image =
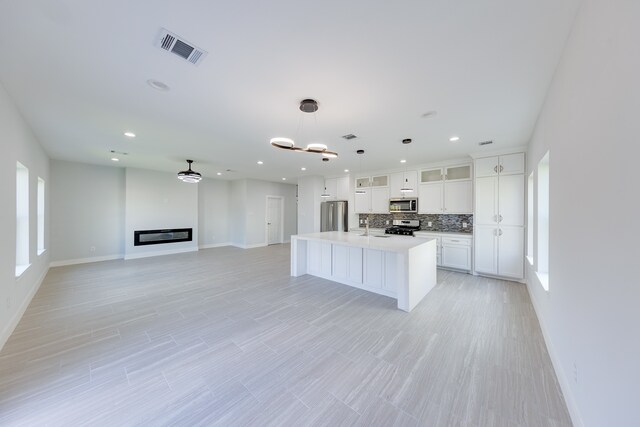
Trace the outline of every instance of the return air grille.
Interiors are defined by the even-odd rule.
[[[207,52],[197,47],[191,43],[173,33],[163,28],[161,31],[156,43],[156,46],[164,50],[175,54],[183,59],[188,61],[197,66],[204,58],[207,54]]]

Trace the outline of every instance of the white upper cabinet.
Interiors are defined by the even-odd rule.
[[[370,189],[371,195],[371,208],[370,213],[389,214],[389,187],[375,187]]]
[[[499,157],[499,167],[498,167],[500,175],[517,174],[525,174],[525,168],[524,153],[514,153],[516,154],[505,155]]]
[[[337,179],[337,183],[336,198],[339,200],[348,200],[349,198],[349,176],[345,176]]]
[[[379,175],[377,176],[373,176],[371,177],[370,186],[373,187],[387,187],[389,184],[389,176],[387,175]]]
[[[420,183],[424,183],[439,182],[444,180],[444,173],[443,168],[436,168],[432,169],[429,169],[421,171],[420,176]]]
[[[391,174],[390,179],[390,198],[399,198],[406,197],[413,198],[418,197],[417,178],[417,171],[408,171],[406,172],[400,172]],[[410,188],[414,191],[404,193],[400,191],[403,188]]]
[[[370,189],[367,189],[366,192],[361,194],[357,193],[355,194],[354,203],[354,213],[370,213],[371,205],[371,193]]]
[[[420,214],[430,214],[437,213],[435,214],[443,213],[444,209],[443,202],[444,202],[443,197],[444,185],[441,181],[428,184],[422,184],[419,186],[418,201],[418,210]]]
[[[525,170],[524,153],[517,153],[507,155],[482,158],[476,159],[475,168],[476,177],[484,177],[501,175],[520,174],[524,174]]]
[[[472,176],[471,175],[471,165],[463,165],[459,166],[446,167],[444,170],[444,180],[448,181],[471,180]]]
[[[472,202],[473,198],[472,187],[473,189],[472,181],[467,180],[465,181],[455,181],[451,182],[447,181],[444,184],[444,212],[450,214],[469,214],[473,212],[473,204]]]
[[[355,186],[356,184],[356,189],[360,189],[369,187],[370,185],[370,177],[360,177],[362,178],[357,178],[356,181]]]
[[[459,214],[469,214],[473,213],[473,195],[472,168],[470,164],[466,164],[439,168],[428,169],[420,171],[419,206],[419,213],[426,214],[440,214],[444,213]]]

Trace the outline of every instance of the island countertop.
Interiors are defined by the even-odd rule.
[[[328,232],[313,233],[291,236],[299,239],[310,240],[320,240],[343,245],[391,252],[404,253],[413,248],[435,239],[406,236],[400,236],[390,235],[378,236],[374,235],[364,236],[351,232],[345,232],[333,231]]]

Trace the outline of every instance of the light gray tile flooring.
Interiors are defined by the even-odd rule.
[[[127,261],[113,261],[52,269],[0,355],[0,425],[196,425],[457,426],[566,426],[571,424],[527,291],[521,284],[444,271],[438,272],[438,285],[412,313],[397,311],[395,300],[310,276],[289,277],[289,245],[246,250],[228,247],[185,254]]]

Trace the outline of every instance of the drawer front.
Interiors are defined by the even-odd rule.
[[[473,239],[461,237],[463,238],[455,237],[443,237],[442,240],[442,244],[445,245],[458,245],[471,246],[472,244],[472,240]]]

